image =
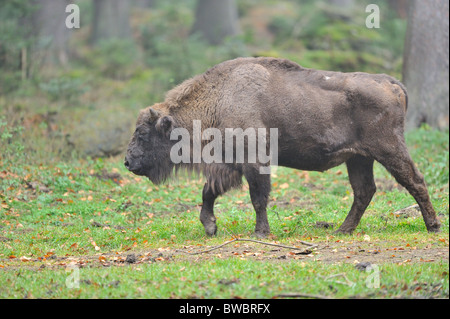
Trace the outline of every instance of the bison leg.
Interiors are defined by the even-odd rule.
[[[214,193],[210,185],[207,182],[204,186],[202,194],[202,200],[203,202],[200,215],[200,219],[205,229],[206,234],[209,236],[213,236],[217,233],[216,219],[213,211],[214,203],[219,194]]]
[[[242,172],[234,170],[236,171],[230,171],[226,174],[226,178],[224,177],[215,180],[213,179],[208,179],[207,183],[205,183],[202,193],[202,199],[203,203],[200,215],[200,219],[205,229],[206,235],[213,236],[217,233],[216,219],[214,215],[214,203],[217,197],[223,194],[232,188],[237,187],[242,184]]]
[[[270,228],[267,217],[267,212],[266,210],[271,187],[269,174],[260,174],[258,168],[253,167],[244,169],[244,175],[248,182],[251,200],[256,213],[256,222],[255,231],[254,235],[261,238],[265,237],[270,234]]]
[[[376,190],[373,175],[373,159],[366,158],[358,155],[351,158],[346,162],[348,171],[349,178],[354,194],[354,201],[350,210],[344,222],[338,230],[337,232],[350,234],[355,230],[359,223]]]
[[[381,156],[374,158],[378,161],[390,172],[397,181],[400,184],[407,189],[410,194],[414,197],[420,208],[428,232],[439,232],[440,228],[440,223],[433,208],[425,182],[422,174],[419,172],[411,158],[406,146],[404,139],[399,139],[395,146],[383,152]]]

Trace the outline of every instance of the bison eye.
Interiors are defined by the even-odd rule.
[[[139,126],[138,128],[137,126],[135,133],[138,141],[141,141],[146,142],[150,140],[150,131],[149,129],[144,127],[145,126]]]
[[[138,134],[137,138],[139,142],[149,142],[150,140],[150,134]]]

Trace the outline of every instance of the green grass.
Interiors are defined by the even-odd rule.
[[[363,298],[377,298],[440,297],[448,293],[448,274],[445,270],[448,264],[438,263],[427,265],[406,265],[384,264],[379,266],[377,270],[360,271],[348,264],[327,265],[323,264],[289,262],[281,264],[232,258],[223,260],[210,260],[203,262],[165,262],[137,265],[125,265],[120,267],[68,269],[49,270],[41,269],[37,271],[25,269],[8,271],[2,278],[1,295],[16,298],[31,297],[52,298],[148,298],[157,299],[180,298],[270,298],[289,293],[299,293],[344,298],[349,296]],[[73,285],[75,278],[79,279],[79,285]]]
[[[272,233],[267,241],[293,246],[300,245],[300,240],[316,243],[319,248],[309,255],[295,255],[296,251],[249,243],[231,244],[207,254],[191,256],[178,251],[194,251],[221,244],[234,237],[249,238],[254,230],[255,217],[246,185],[218,199],[215,208],[219,231],[216,238],[207,238],[198,217],[203,182],[201,178],[181,179],[162,186],[155,186],[145,179],[131,174],[123,168],[121,158],[60,162],[55,165],[27,164],[18,157],[17,165],[9,156],[1,158],[0,203],[0,298],[190,298],[270,298],[285,293],[300,293],[339,298],[390,298],[431,297],[448,298],[448,191],[448,133],[423,128],[408,134],[407,139],[412,155],[426,179],[434,206],[442,223],[442,233],[428,235],[420,213],[396,214],[398,210],[416,203],[379,164],[375,168],[378,191],[357,229],[353,235],[337,235],[332,232],[344,221],[352,202],[352,194],[344,165],[323,173],[303,172],[280,168],[275,172],[268,215]],[[357,270],[355,264],[367,260],[379,268],[379,288],[368,287],[367,280],[371,273]],[[71,265],[75,265],[79,272],[80,288],[67,288],[66,282],[73,272]],[[319,220],[334,223],[334,229],[314,227]],[[124,260],[133,253],[138,261],[130,264]]]

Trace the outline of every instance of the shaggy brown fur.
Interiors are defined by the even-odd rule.
[[[266,236],[270,230],[267,219],[266,208],[270,190],[270,175],[259,175],[260,163],[228,164],[172,164],[169,156],[171,147],[177,142],[169,139],[170,132],[176,127],[186,128],[192,136],[194,120],[201,120],[202,131],[207,128],[219,128],[223,134],[226,128],[278,128],[278,165],[303,170],[324,171],[343,163],[347,164],[350,182],[354,192],[354,203],[339,232],[350,233],[356,228],[376,189],[373,177],[373,161],[378,161],[414,196],[420,207],[428,231],[439,231],[440,224],[432,207],[424,180],[411,159],[404,140],[404,122],[407,105],[407,95],[405,87],[395,79],[385,74],[345,73],[308,69],[288,60],[271,58],[241,58],[221,63],[202,74],[186,81],[169,92],[164,102],[142,110],[137,121],[137,129],[131,140],[126,157],[126,166],[136,174],[148,176],[155,183],[163,182],[176,169],[181,167],[202,172],[208,178],[203,190],[203,205],[200,218],[208,234],[213,235],[217,231],[213,209],[215,199],[231,188],[240,185],[242,176],[248,180],[251,198],[256,212],[256,236]]]

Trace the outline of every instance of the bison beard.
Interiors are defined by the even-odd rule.
[[[178,141],[170,139],[170,135],[176,127],[188,131],[192,143],[193,122],[200,121],[203,130],[210,128],[219,129],[223,134],[226,129],[276,128],[278,132],[278,165],[303,170],[324,171],[346,162],[350,182],[354,195],[353,205],[338,232],[349,233],[354,231],[376,191],[373,174],[373,164],[375,160],[382,164],[415,199],[419,205],[427,230],[431,232],[439,231],[440,223],[432,206],[424,179],[409,155],[404,138],[404,122],[407,106],[407,93],[403,85],[395,79],[384,74],[346,73],[323,71],[304,68],[288,60],[271,58],[241,58],[221,63],[204,73],[186,81],[167,93],[165,101],[142,110],[136,124],[136,130],[131,139],[125,160],[125,166],[134,173],[147,176],[153,183],[162,183],[174,172],[184,169],[203,173],[207,178],[202,193],[203,205],[199,216],[208,235],[216,235],[217,229],[213,210],[215,199],[230,189],[241,185],[243,175],[248,182],[251,200],[256,212],[255,234],[262,238],[270,233],[266,210],[271,186],[270,175],[259,173],[266,163],[219,163],[177,164],[171,161],[170,150]]]

